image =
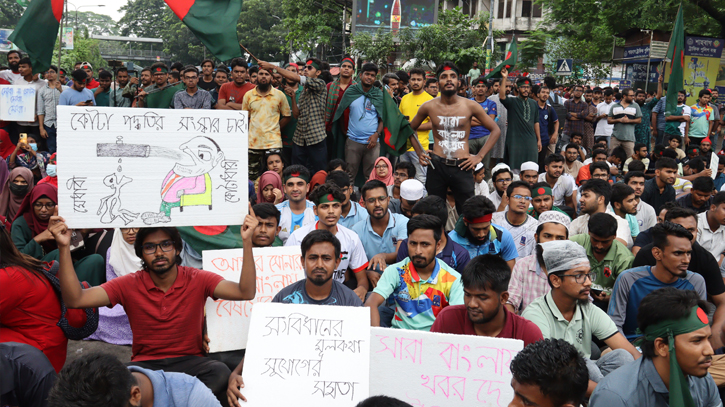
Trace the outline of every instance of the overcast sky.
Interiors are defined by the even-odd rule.
[[[84,11],[92,11],[99,14],[103,14],[111,16],[115,21],[119,21],[124,14],[118,10],[128,1],[124,0],[73,0],[68,2],[68,14],[73,15],[77,9],[73,6],[77,6],[79,12]],[[103,5],[103,7],[88,7],[91,6],[97,6],[99,5]]]

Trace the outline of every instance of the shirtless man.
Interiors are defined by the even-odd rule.
[[[438,68],[437,75],[441,96],[422,104],[411,123],[412,130],[417,130],[424,120],[429,117],[435,141],[432,151],[432,156],[422,149],[417,139],[416,133],[410,139],[422,165],[431,167],[427,171],[426,188],[428,193],[446,199],[447,188],[451,188],[458,213],[462,213],[464,202],[474,195],[473,169],[493,147],[500,135],[500,129],[478,102],[457,96],[460,73],[458,68],[451,62],[446,62]],[[476,155],[469,154],[469,135],[473,116],[491,133],[484,145]]]

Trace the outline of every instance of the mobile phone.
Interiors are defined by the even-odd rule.
[[[84,102],[87,104],[89,104],[93,102],[93,101],[94,100],[90,99]]]
[[[19,142],[22,143],[26,143],[27,145],[27,133],[21,133],[19,136]]]
[[[70,250],[72,252],[73,252],[80,249],[84,247],[84,242],[83,237],[80,231],[74,230],[73,230],[71,235]]]

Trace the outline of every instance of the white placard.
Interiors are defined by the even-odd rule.
[[[385,395],[397,398],[418,407],[444,406],[448,407],[465,406],[507,406],[513,398],[513,390],[510,385],[512,376],[509,367],[515,355],[523,349],[523,341],[479,336],[456,335],[384,328],[371,328],[370,366],[374,366],[374,373],[370,375],[370,395]]]
[[[210,340],[210,353],[242,349],[246,349],[251,313],[255,303],[270,302],[276,294],[283,288],[305,278],[304,270],[302,266],[300,246],[281,247],[253,248],[256,270],[256,295],[252,301],[232,301],[207,299],[206,308],[207,329]],[[241,272],[243,257],[243,249],[231,249],[227,250],[217,250],[203,251],[203,269],[214,272],[231,281],[238,282]]]
[[[248,139],[247,112],[227,110],[191,110],[58,106],[58,154],[61,158],[58,165],[59,205],[60,214],[72,228],[98,228],[160,226],[241,225],[248,209]]]
[[[368,397],[370,371],[369,366],[370,315],[368,307],[351,307],[324,305],[307,305],[272,303],[262,303],[255,306],[251,321],[249,340],[243,370],[245,385],[242,391],[248,401],[247,406],[282,406],[351,407]],[[375,374],[379,373],[376,365]]]
[[[35,120],[36,94],[35,87],[30,85],[0,85],[0,120],[7,121],[22,121],[31,122]]]

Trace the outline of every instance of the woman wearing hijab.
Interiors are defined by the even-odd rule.
[[[142,269],[142,260],[136,256],[133,248],[139,228],[121,228],[114,231],[111,246],[108,250],[106,268],[106,281],[127,275]],[[128,318],[122,305],[116,304],[113,308],[103,307],[99,308],[99,321],[98,328],[94,334],[86,339],[90,340],[98,340],[117,345],[131,345],[133,337]]]
[[[45,168],[51,155],[47,152],[41,151],[37,151],[38,146],[37,142],[32,135],[27,135],[27,142],[19,142],[12,154],[10,156],[8,162],[10,168],[23,167],[30,169],[33,173],[34,179],[37,181],[47,176],[46,170]]]
[[[57,188],[58,187],[57,174],[57,165],[56,154],[58,153],[53,153],[50,157],[48,164],[45,168],[47,176],[38,182],[38,184],[49,183],[53,185]]]
[[[312,192],[317,187],[320,185],[325,183],[328,174],[325,170],[320,170],[312,176],[312,177],[309,184],[309,188],[307,196],[309,197]]]
[[[2,185],[0,192],[0,216],[3,216],[12,221],[17,213],[24,198],[31,192],[35,185],[33,175],[29,169],[23,167],[19,167],[12,170],[6,180]]]
[[[48,262],[59,260],[59,253],[54,239],[48,228],[50,217],[56,213],[57,199],[57,188],[48,183],[34,186],[32,191],[23,200],[12,224],[11,234],[13,242],[19,251],[41,261]],[[74,264],[79,280],[86,281],[93,286],[99,285],[105,282],[105,263],[102,256],[93,254],[80,259]]]
[[[382,181],[386,186],[390,186],[394,184],[394,179],[392,173],[392,166],[389,160],[385,157],[379,157],[375,162],[374,168],[372,172],[371,172],[367,181],[376,180]]]
[[[257,199],[257,203],[267,203],[278,204],[284,201],[284,194],[282,191],[282,181],[280,175],[273,171],[265,171],[258,180]]]

